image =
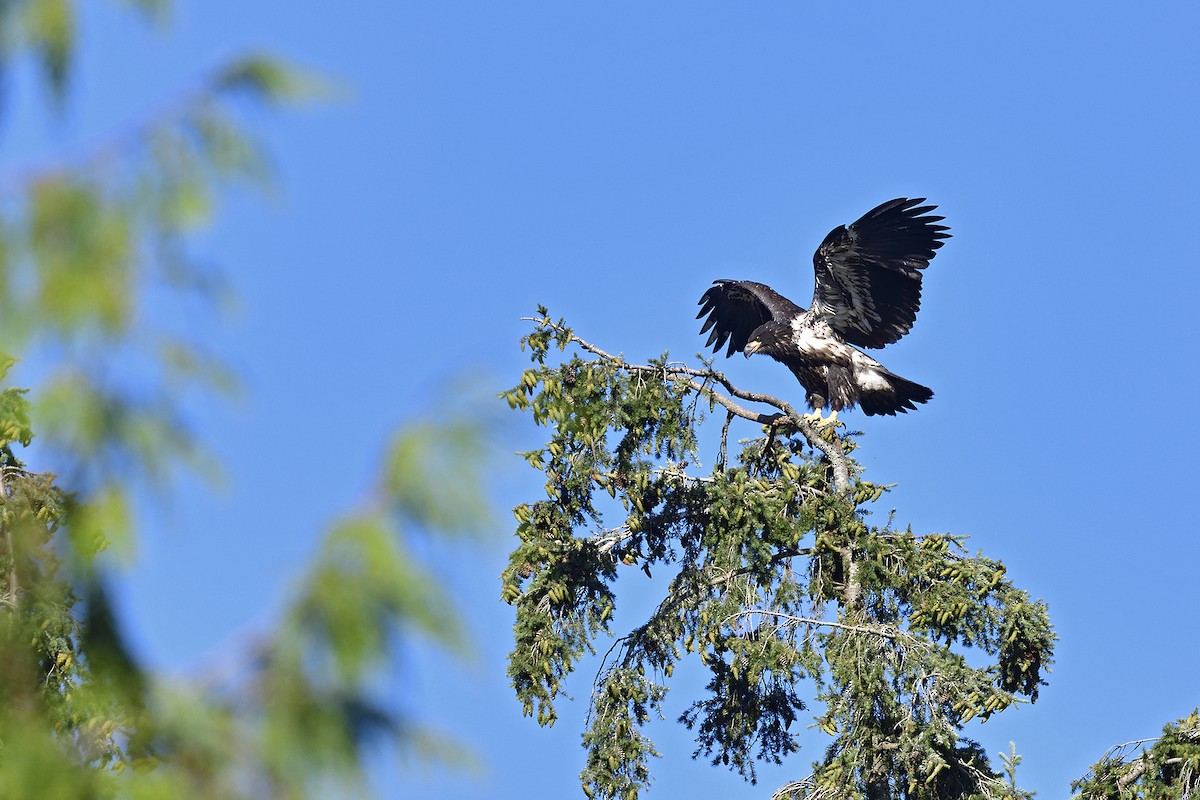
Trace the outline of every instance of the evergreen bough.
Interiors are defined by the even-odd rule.
[[[812,723],[831,738],[808,776],[778,789],[776,798],[859,798],[866,800],[1028,796],[992,767],[981,746],[962,734],[966,723],[1036,699],[1056,642],[1045,605],[1008,580],[1003,563],[966,550],[964,535],[919,533],[873,522],[867,511],[888,487],[867,481],[853,458],[855,436],[812,425],[784,400],[738,388],[708,364],[696,369],[661,357],[639,365],[603,351],[539,308],[532,332],[521,340],[533,364],[502,397],[550,432],[545,445],[521,455],[546,477],[544,496],[515,508],[518,543],[502,576],[502,598],[517,609],[508,673],[524,712],[552,725],[565,682],[586,654],[606,651],[591,690],[581,785],[590,798],[636,798],[651,782],[650,757],[657,754],[645,728],[659,715],[672,673],[683,657],[696,657],[711,673],[706,690],[678,719],[696,735],[696,754],[754,781],[757,761],[781,762],[799,749],[799,730]],[[628,630],[612,630],[618,570],[672,571],[666,594],[640,625]],[[719,435],[701,424],[712,413],[723,419]],[[748,421],[754,425],[749,440],[732,435]],[[712,450],[711,471],[699,467]]]

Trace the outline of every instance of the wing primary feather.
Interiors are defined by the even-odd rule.
[[[897,340],[910,330],[920,307],[922,271],[950,236],[948,226],[936,224],[944,220],[944,216],[929,214],[938,206],[925,204],[925,198],[897,198],[876,206],[850,225],[834,228],[814,254],[815,287],[813,307],[823,320],[850,344],[876,349]]]
[[[749,281],[723,280],[716,281],[705,291],[700,302],[701,309],[696,318],[707,317],[701,328],[701,333],[710,333],[706,345],[718,353],[725,346],[727,357],[744,348],[755,329],[769,320],[804,312],[800,308],[765,285]]]

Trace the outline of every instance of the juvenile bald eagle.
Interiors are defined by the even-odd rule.
[[[707,343],[717,353],[728,342],[727,357],[739,349],[747,356],[763,353],[786,365],[805,388],[813,419],[820,420],[821,409],[832,408],[831,421],[839,410],[859,405],[866,415],[892,415],[914,409],[934,396],[929,388],[895,375],[858,348],[880,348],[901,338],[911,329],[920,306],[922,273],[950,233],[947,226],[936,224],[945,218],[927,213],[937,208],[922,199],[899,198],[881,204],[850,225],[833,229],[814,254],[815,290],[811,308],[805,310],[762,283],[718,279],[701,297],[699,318],[709,315],[700,332],[711,331]]]

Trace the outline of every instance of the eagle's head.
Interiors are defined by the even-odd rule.
[[[761,352],[768,355],[780,353],[785,349],[790,341],[790,327],[773,320],[761,325],[752,332],[743,350],[743,354],[748,358],[752,355]]]

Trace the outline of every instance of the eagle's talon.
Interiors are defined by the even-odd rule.
[[[821,413],[821,409],[817,409],[810,413],[802,415],[802,419],[815,427],[819,429],[829,427],[845,426],[837,420],[837,410],[833,410],[828,417],[823,417]]]

